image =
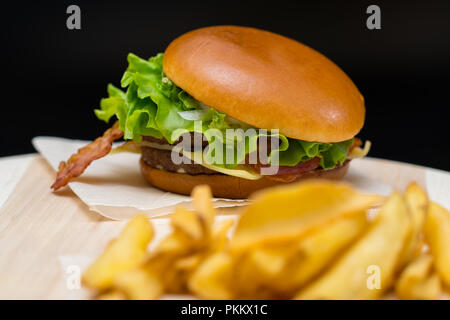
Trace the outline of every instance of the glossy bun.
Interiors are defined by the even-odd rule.
[[[318,52],[296,41],[277,34],[252,28],[232,26],[214,26],[191,31],[174,40],[165,51],[163,65],[164,72],[173,82],[198,100],[234,118],[259,128],[268,129],[280,129],[280,132],[289,137],[308,141],[327,142],[336,142],[346,140],[355,136],[363,126],[365,114],[364,99],[351,79],[334,63]]]

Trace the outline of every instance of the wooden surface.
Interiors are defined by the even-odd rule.
[[[124,221],[111,221],[90,210],[68,189],[56,194],[52,193],[49,187],[54,176],[54,172],[41,156],[33,156],[17,183],[0,208],[0,299],[62,299],[79,297],[76,287],[68,289],[65,271],[61,264],[61,258],[72,255],[95,256],[102,251],[108,241],[119,233],[125,223]],[[384,160],[366,158],[359,165],[367,170],[368,175],[401,190],[412,180],[418,181],[421,185],[433,189],[441,197],[450,194],[449,173],[417,166]],[[430,187],[429,172],[435,181]]]

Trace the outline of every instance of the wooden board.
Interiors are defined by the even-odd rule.
[[[67,276],[60,263],[61,256],[82,254],[90,256],[95,256],[102,251],[108,241],[119,233],[125,222],[109,220],[90,210],[68,189],[56,194],[52,193],[49,187],[54,177],[54,172],[41,156],[33,156],[24,173],[0,208],[0,299],[64,299],[78,296],[67,288]],[[371,177],[399,189],[403,189],[411,180],[418,181],[422,186],[430,187],[427,177],[427,168],[379,159],[367,158],[361,165]],[[434,175],[445,177],[441,186],[432,186],[439,192],[443,187],[446,194],[450,194],[449,174],[442,171],[432,170]]]

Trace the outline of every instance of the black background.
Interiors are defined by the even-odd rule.
[[[450,81],[450,1],[290,1],[239,1],[209,2],[187,1],[123,1],[39,1],[30,2],[18,1],[8,5],[2,4],[1,32],[2,36],[1,55],[3,84],[1,110],[0,156],[33,152],[30,140],[33,136],[46,135],[85,139],[93,139],[102,133],[108,125],[96,119],[92,111],[106,94],[106,84],[111,82],[117,85],[126,66],[126,56],[130,51],[145,58],[162,52],[172,39],[189,30],[208,25],[231,24],[257,27],[279,33],[300,41],[323,53],[341,67],[354,81],[366,99],[366,123],[359,137],[373,141],[372,156],[403,161],[450,170],[450,157],[448,120]],[[368,30],[366,26],[366,8],[370,3],[381,6],[382,30]],[[71,31],[66,28],[66,7],[74,3],[81,7],[82,29]]]

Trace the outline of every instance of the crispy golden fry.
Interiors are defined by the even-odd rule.
[[[165,278],[170,278],[168,287],[170,292],[175,293],[187,293],[187,281],[203,261],[215,253],[223,251],[228,241],[227,235],[228,231],[233,224],[233,220],[228,220],[213,228],[212,232],[208,232],[209,238],[206,234],[204,239],[196,244],[190,253],[182,257],[177,258],[169,267],[171,271],[168,277],[166,274]]]
[[[176,230],[174,232],[162,240],[150,255],[150,259],[155,256],[160,256],[164,254],[173,255],[182,255],[192,251],[192,239],[184,233]]]
[[[215,252],[219,251],[224,250],[229,241],[228,234],[231,228],[234,224],[235,223],[233,220],[229,219],[224,221],[220,224],[213,228],[211,236],[211,241],[209,245],[211,251]]]
[[[111,291],[107,292],[106,292],[96,297],[95,300],[126,300],[127,297],[121,292],[116,290]]]
[[[276,283],[280,290],[293,290],[306,283],[321,271],[334,259],[364,231],[368,224],[365,213],[348,218],[344,218],[324,227],[302,241],[299,247],[303,259],[298,256],[290,261],[285,270],[285,274],[289,274],[289,277],[284,276]]]
[[[159,279],[153,274],[147,270],[141,268],[137,268],[120,274],[115,278],[114,283],[114,287],[124,293],[127,298],[133,300],[150,300],[157,299],[163,292],[163,285]]]
[[[171,217],[171,223],[174,229],[178,229],[185,233],[189,236],[193,238],[194,240],[198,240],[202,238],[204,233],[202,223],[198,214],[194,211],[190,211],[182,207],[176,207],[175,211]]]
[[[190,278],[188,282],[189,289],[195,294],[204,299],[231,299],[232,295],[230,287],[233,281],[232,276],[232,257],[223,251],[210,256],[198,267]]]
[[[361,213],[380,200],[380,196],[359,193],[346,184],[327,181],[311,181],[282,187],[260,193],[242,214],[230,245],[233,250],[241,250],[259,243],[298,237],[336,219]]]
[[[319,273],[323,268],[364,231],[368,223],[364,212],[353,217],[343,218],[319,228],[301,240],[293,239],[293,240],[268,244],[254,248],[245,254],[237,263],[236,272],[237,285],[240,294],[250,298],[261,288],[265,288],[265,298],[285,298],[290,297],[298,291],[300,287]]]
[[[420,256],[411,262],[402,272],[396,284],[395,289],[398,298],[408,300],[431,300],[438,299],[441,294],[441,287],[439,278],[436,273],[432,272],[433,258],[431,255],[425,254]]]
[[[177,208],[171,218],[172,232],[150,252],[145,251],[154,233],[146,216],[138,216],[131,220],[117,239],[113,240],[102,255],[91,265],[83,276],[83,283],[101,293],[96,299],[155,299],[165,293],[192,294],[204,299],[285,299],[294,297],[298,299],[377,299],[394,285],[398,297],[404,299],[437,299],[441,292],[441,279],[448,284],[450,280],[450,213],[435,203],[429,205],[426,193],[415,182],[408,187],[404,197],[395,192],[385,200],[375,219],[369,222],[366,217],[367,210],[382,199],[378,196],[362,194],[345,184],[325,181],[310,181],[299,184],[262,192],[243,213],[231,241],[228,236],[235,221],[230,219],[214,226],[215,215],[210,191],[207,186],[196,187],[192,193],[194,210]],[[430,246],[431,254],[421,253],[425,237]],[[395,279],[401,269],[400,278]]]
[[[450,212],[443,207],[434,202],[430,202],[427,219],[424,230],[425,236],[430,248],[432,254],[434,258],[434,265],[440,277],[447,287],[450,287]]]
[[[214,208],[212,201],[212,194],[209,186],[205,185],[201,185],[194,188],[191,195],[194,208],[204,222],[205,226],[210,231],[214,222],[215,213]]]
[[[285,267],[287,261],[287,257],[291,255],[292,248],[287,247],[283,248],[264,248],[252,247],[252,249],[238,255],[234,255],[235,262],[233,268],[233,273],[234,285],[233,291],[236,297],[240,299],[273,299],[278,298],[273,288],[274,284],[271,280],[279,276],[283,276],[282,272]]]
[[[226,221],[215,228],[213,225],[215,214],[212,204],[211,192],[207,186],[201,186],[194,189],[193,194],[195,211],[190,211],[181,207],[176,209],[175,213],[171,217],[171,222],[173,229],[173,233],[166,237],[155,249],[146,263],[146,267],[154,273],[160,276],[165,287],[166,292],[173,293],[187,293],[187,281],[198,266],[210,255],[220,250],[223,250],[228,241],[226,234],[234,221]]]
[[[186,280],[188,276],[192,271],[191,269],[186,266],[180,265],[176,262],[184,258],[175,256],[168,254],[163,254],[165,255],[158,256],[153,259],[145,265],[145,268],[157,276],[161,283],[166,293],[171,293],[182,294],[187,293]],[[192,266],[195,268],[195,265]]]
[[[194,265],[195,259],[192,257],[197,254],[197,249],[192,241],[192,238],[183,233],[174,231],[175,232],[171,234],[161,242],[149,256],[145,264],[145,268],[159,277],[166,291],[166,292],[177,293],[185,293],[186,286],[185,282],[188,275],[192,270],[190,267],[195,268],[198,263]]]
[[[181,270],[194,270],[202,261],[204,255],[197,253],[177,260],[175,264],[175,268]]]
[[[428,203],[428,198],[426,192],[416,183],[411,183],[407,188],[405,192],[405,199],[411,215],[411,231],[406,241],[404,250],[401,258],[400,267],[401,267],[411,261],[420,254],[421,249],[423,242],[421,241],[422,233],[426,218]]]
[[[392,283],[394,273],[397,267],[404,243],[410,231],[411,221],[406,203],[401,195],[395,192],[385,201],[378,216],[369,230],[362,238],[339,259],[335,265],[319,279],[297,295],[295,299],[374,299],[379,297]],[[378,290],[375,280],[375,286],[370,286],[372,279],[379,279],[380,288]]]
[[[171,224],[173,228],[173,232],[160,242],[151,255],[151,259],[158,256],[167,255],[181,257],[191,253],[200,247],[204,246],[208,239],[209,231],[204,228],[202,219],[197,212],[190,211],[179,206],[171,217]]]
[[[152,226],[145,215],[137,215],[126,225],[119,237],[110,242],[110,243],[100,257],[87,269],[82,278],[84,284],[88,287],[102,291],[111,287],[116,277],[121,273],[132,269],[141,264],[145,257],[147,246],[153,236],[153,230]]]

